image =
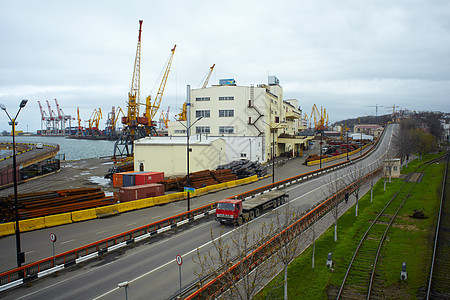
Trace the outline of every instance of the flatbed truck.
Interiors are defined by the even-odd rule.
[[[223,224],[229,223],[230,224],[235,224],[239,226],[244,222],[258,217],[265,210],[269,208],[273,209],[287,201],[289,197],[287,193],[280,191],[271,191],[246,200],[245,201],[231,198],[220,200],[217,204],[215,215],[216,220]]]

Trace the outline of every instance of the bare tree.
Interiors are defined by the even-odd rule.
[[[200,268],[194,272],[202,283],[207,278],[216,278],[219,285],[228,288],[227,292],[222,297],[226,299],[252,299],[257,292],[275,275],[275,268],[276,260],[267,260],[261,265],[261,255],[251,255],[253,250],[264,244],[269,237],[272,236],[273,232],[269,232],[264,225],[259,231],[251,231],[248,223],[234,230],[230,239],[223,238],[223,232],[221,232],[219,237],[214,237],[211,229],[211,237],[213,249],[203,252],[198,249],[197,254],[193,260]],[[258,267],[252,268],[257,265]]]
[[[275,228],[274,234],[276,234],[276,241],[278,249],[276,256],[278,260],[283,266],[284,278],[283,282],[284,292],[284,299],[287,300],[288,298],[287,290],[288,286],[288,266],[301,252],[307,241],[307,236],[300,231],[301,224],[297,222],[303,214],[302,214],[292,206],[288,202],[283,208],[273,212],[276,213],[276,219],[274,223],[272,223],[271,228]],[[268,232],[272,231],[269,227]]]
[[[378,173],[376,173],[376,169],[377,171],[380,167],[380,163],[376,162],[377,163],[372,164],[368,167],[369,169],[369,178],[371,189],[371,196],[370,201],[372,204],[373,200],[373,195],[374,185],[374,181]]]
[[[355,216],[358,216],[358,202],[360,194],[361,188],[366,184],[366,180],[363,179],[365,175],[365,167],[358,167],[356,164],[352,166],[351,171],[349,174],[349,176],[351,183],[351,189],[352,189],[356,199],[355,210]]]
[[[335,222],[335,235],[334,240],[337,241],[337,223],[339,216],[340,209],[339,204],[343,199],[344,195],[343,190],[346,185],[344,178],[340,176],[335,173],[331,173],[328,180],[324,182],[326,187],[326,192],[324,192],[324,198],[327,199],[332,196],[332,202],[333,208],[331,212]]]

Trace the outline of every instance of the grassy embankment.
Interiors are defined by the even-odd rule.
[[[387,298],[404,299],[413,299],[427,286],[428,266],[431,256],[430,245],[432,241],[432,232],[439,205],[439,193],[445,164],[434,164],[427,168],[421,182],[415,187],[412,195],[405,203],[392,227],[388,233],[377,269],[383,270],[383,275],[385,279],[385,294]],[[338,241],[334,243],[334,226],[330,227],[316,242],[315,253],[315,269],[312,268],[312,247],[308,248],[304,253],[292,262],[288,269],[288,293],[289,299],[327,299],[330,287],[339,288],[353,254],[362,236],[372,221],[403,183],[402,179],[393,179],[387,186],[384,192],[382,179],[374,187],[374,194],[373,203],[370,202],[370,191],[359,201],[358,217],[355,217],[355,209],[353,205],[338,221]],[[277,277],[255,298],[264,299],[273,288],[270,298],[283,299],[283,287],[274,288]],[[429,155],[420,161],[416,160],[403,169],[402,174],[413,172],[415,167],[424,161],[437,157],[437,155]],[[407,262],[408,281],[400,281],[400,274],[402,262]],[[423,209],[426,219],[417,219],[410,217],[415,209]],[[332,272],[326,265],[327,255],[329,251],[333,253],[334,268]],[[278,278],[278,284],[282,282],[282,278]]]

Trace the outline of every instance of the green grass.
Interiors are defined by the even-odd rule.
[[[381,254],[381,259],[377,268],[383,272],[385,278],[386,296],[394,298],[414,299],[421,288],[426,286],[431,253],[429,249],[431,241],[434,223],[438,208],[440,185],[445,164],[433,164],[425,170],[425,175],[422,180],[415,188],[412,195],[405,203],[389,233]],[[312,270],[312,247],[307,248],[304,253],[292,262],[288,269],[288,291],[289,299],[324,299],[328,298],[327,291],[332,286],[339,287],[346,272],[350,261],[360,239],[372,221],[403,183],[402,179],[393,179],[387,186],[384,192],[382,179],[374,187],[374,201],[370,204],[370,192],[360,199],[358,217],[355,217],[355,210],[354,206],[345,213],[338,221],[338,241],[334,243],[334,226],[330,227],[316,242],[315,261],[315,268]],[[415,167],[425,161],[436,157],[438,155],[429,155],[420,161],[414,160],[401,172],[405,174],[414,171]],[[274,287],[277,277],[255,298],[264,299]],[[404,282],[400,280],[400,269],[403,261],[407,262],[408,280]],[[328,252],[333,252],[334,270],[333,273],[325,266]],[[415,209],[423,209],[427,218],[419,219],[409,218]],[[270,298],[283,298],[283,287],[278,287],[272,293]],[[283,278],[278,278],[278,286]]]

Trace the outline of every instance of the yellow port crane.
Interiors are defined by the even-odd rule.
[[[160,128],[165,129],[169,128],[168,127],[169,117],[170,105],[167,110],[167,112],[162,111],[160,117],[159,121],[160,123]]]
[[[145,108],[145,112],[142,123],[147,123],[146,133],[147,135],[151,134],[155,127],[156,123],[154,119],[160,107],[161,102],[166,84],[175,52],[176,48],[176,44],[171,50],[171,54],[167,63],[165,67],[161,82],[157,93],[152,104],[151,99],[151,95],[147,96],[146,101]]]
[[[106,133],[112,136],[116,134],[116,127],[118,120],[121,115],[124,116],[126,116],[120,106],[116,109],[115,106],[112,106],[112,108],[111,112],[108,113],[108,117],[106,123]]]
[[[136,128],[138,124],[139,109],[140,93],[140,74],[141,52],[141,37],[143,20],[139,20],[138,42],[137,43],[135,60],[132,78],[130,90],[128,94],[127,111],[127,116],[122,118],[123,125],[127,127],[130,135],[133,136],[136,134]]]
[[[325,130],[328,126],[328,114],[326,113],[326,109],[322,107],[321,108],[320,113],[316,105],[315,103],[312,108],[312,110],[310,120],[314,119],[314,129],[317,130]]]
[[[86,122],[88,122],[88,128],[91,132],[92,135],[94,131],[99,131],[99,123],[102,118],[102,112],[100,107],[99,110],[94,109],[93,114],[92,112],[90,119]]]
[[[79,107],[77,107],[77,120],[78,124],[77,135],[84,135],[84,130],[82,126],[81,125],[82,120],[80,116]]]

